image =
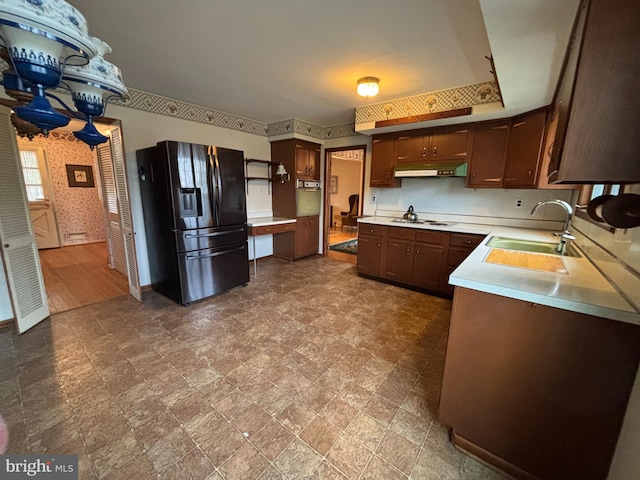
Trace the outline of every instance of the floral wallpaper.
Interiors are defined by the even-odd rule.
[[[82,243],[88,243],[106,240],[105,217],[102,201],[99,190],[99,173],[97,169],[95,153],[91,151],[87,145],[77,140],[70,132],[51,132],[48,138],[37,136],[31,141],[25,138],[18,138],[18,148],[29,147],[40,147],[44,149],[53,189],[54,202],[61,244],[64,246]],[[69,187],[66,170],[66,164],[79,165],[89,165],[93,167],[95,187]]]

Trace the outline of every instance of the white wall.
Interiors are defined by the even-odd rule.
[[[495,223],[496,219],[501,219],[508,224],[509,220],[528,221],[547,220],[564,221],[566,214],[562,208],[554,205],[543,207],[532,217],[530,213],[533,207],[540,201],[551,199],[571,200],[573,190],[497,189],[477,189],[465,188],[465,178],[402,178],[402,187],[393,189],[378,189],[378,200],[375,210],[375,214],[384,215],[388,212],[404,212],[411,204],[422,219],[431,215],[459,216],[461,221],[473,216],[476,223]],[[522,200],[522,207],[516,207],[516,200]]]

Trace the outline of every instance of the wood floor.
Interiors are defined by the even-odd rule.
[[[107,258],[107,248],[105,242],[95,243],[40,250],[39,253],[48,300],[49,309],[52,314],[62,312],[127,294],[129,290],[127,278],[118,272],[109,268]]]
[[[357,237],[357,231],[352,231],[348,228],[343,232],[336,228],[329,231],[329,245],[343,242]],[[356,264],[357,256],[351,254],[329,250],[327,250],[327,255],[328,257],[336,260],[353,264]]]

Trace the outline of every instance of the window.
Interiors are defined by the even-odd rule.
[[[20,156],[28,200],[30,202],[45,201],[44,191],[42,183],[42,179],[39,168],[38,156],[36,151],[28,150],[20,150]]]

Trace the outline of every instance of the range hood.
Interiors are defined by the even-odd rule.
[[[421,163],[398,165],[394,168],[394,177],[398,178],[415,177],[467,177],[467,162],[451,162],[447,163],[441,162],[437,163]]]

